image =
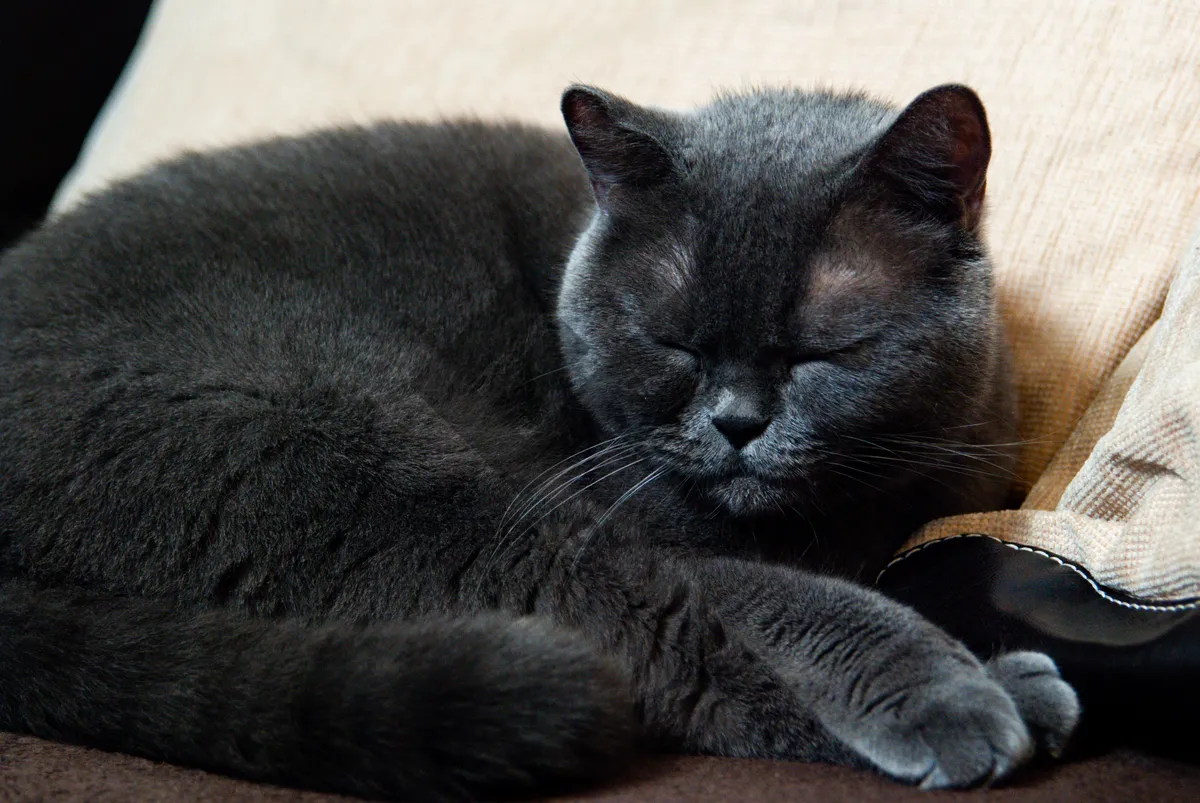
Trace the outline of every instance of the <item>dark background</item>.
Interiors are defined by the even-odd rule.
[[[151,4],[150,0],[0,0],[0,245],[1,249],[41,219],[58,185],[73,164],[86,135],[133,49]]]

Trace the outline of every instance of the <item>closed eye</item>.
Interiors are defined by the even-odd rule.
[[[835,348],[831,348],[798,352],[791,357],[791,365],[797,366],[809,363],[822,362],[836,362],[853,357],[859,354],[879,338],[875,335],[869,335]]]
[[[681,356],[685,356],[695,362],[697,366],[703,364],[703,356],[700,351],[692,347],[684,345],[674,341],[660,339],[656,339],[656,343],[663,348],[675,352]]]

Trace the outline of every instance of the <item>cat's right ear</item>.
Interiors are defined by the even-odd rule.
[[[561,107],[570,137],[585,166],[598,203],[602,209],[609,207],[613,189],[620,187],[637,189],[655,185],[665,180],[671,173],[671,161],[667,152],[657,140],[637,124],[637,107],[622,98],[591,87],[577,85],[569,88],[563,94]]]
[[[871,175],[891,186],[896,193],[947,223],[956,223],[972,231],[979,226],[986,184],[986,173],[991,153],[990,133],[984,107],[975,92],[966,86],[950,84],[934,88],[917,97],[899,116],[875,146],[866,162]]]

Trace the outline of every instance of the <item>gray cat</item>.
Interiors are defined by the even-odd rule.
[[[852,581],[870,576],[913,528],[933,517],[1003,505],[1012,467],[1013,391],[979,226],[990,143],[983,107],[970,89],[948,85],[923,94],[902,112],[859,95],[766,90],[726,96],[687,114],[643,108],[593,88],[571,87],[561,101],[570,138],[516,125],[384,124],[183,157],[102,192],[28,236],[0,262],[0,726],[262,780],[369,796],[435,798],[536,793],[609,774],[638,745],[712,754],[842,762],[929,787],[973,786],[1007,776],[1041,746],[1057,752],[1078,719],[1077,699],[1045,655],[1018,652],[984,662],[912,611]]]

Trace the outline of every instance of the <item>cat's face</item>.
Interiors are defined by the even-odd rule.
[[[883,435],[935,431],[972,422],[992,379],[999,342],[988,266],[975,233],[989,146],[982,108],[968,89],[948,88],[925,94],[901,115],[861,97],[778,92],[726,98],[687,116],[647,110],[593,90],[575,89],[564,95],[564,112],[597,194],[598,212],[570,258],[557,310],[563,347],[576,391],[604,428],[636,445],[640,453],[697,498],[735,515],[755,515],[809,504],[825,485],[867,470],[853,459]]]

